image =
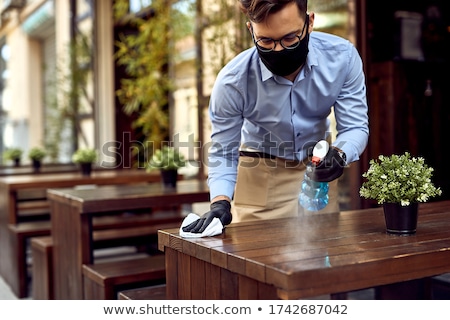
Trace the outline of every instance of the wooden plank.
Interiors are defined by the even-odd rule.
[[[28,189],[17,190],[17,200],[20,204],[20,202],[24,202],[32,200],[45,200],[46,198],[46,190],[41,188],[37,189],[32,189],[26,188]]]
[[[164,279],[165,277],[165,270],[164,255],[157,255],[144,258],[139,258],[104,262],[100,263],[83,265],[83,276],[87,277],[102,286],[114,286],[114,287],[125,284],[143,282],[151,280]]]
[[[246,260],[244,257],[236,256],[228,253],[227,257],[228,263],[227,261],[227,266],[230,271],[235,272],[239,274],[245,274],[247,273],[246,266]]]
[[[228,255],[220,251],[215,250],[211,250],[210,253],[211,259],[211,263],[217,266],[224,268],[228,268]]]
[[[178,268],[177,275],[178,281],[177,279],[178,291],[178,298],[184,299],[189,300],[187,299],[192,299],[192,294],[191,289],[194,289],[196,284],[192,282],[191,275],[191,261],[189,256],[182,253],[178,251]]]
[[[165,257],[166,279],[166,293],[167,299],[172,300],[179,299],[178,290],[178,264],[179,266],[178,257],[178,252],[168,246],[165,250]]]
[[[32,290],[32,298],[35,300],[54,300],[53,283],[53,253],[52,251],[53,241],[50,235],[43,237],[35,237],[31,240],[32,258],[32,277],[33,281]]]
[[[258,299],[261,300],[278,300],[279,298],[277,290],[274,286],[265,284],[266,283],[258,282]]]
[[[91,244],[90,239],[90,231],[88,222],[82,223],[82,219],[88,219],[85,217],[80,217],[76,208],[63,203],[51,202],[52,222],[52,234],[54,242],[54,262],[55,270],[54,279],[55,299],[83,299],[83,293],[82,272],[81,265],[84,263],[89,264],[92,260],[91,253],[82,247],[90,248]],[[59,230],[66,227],[71,228],[72,233],[60,232]],[[66,248],[71,248],[71,255],[66,254]]]
[[[238,275],[229,271],[225,269],[221,268],[220,271],[220,295],[221,293],[220,299],[223,300],[238,300],[239,298],[239,284]]]
[[[166,248],[169,244],[169,237],[167,233],[162,232],[158,232],[158,250],[164,252]]]
[[[23,210],[42,209],[49,209],[49,204],[47,200],[31,200],[27,201],[19,201],[17,204],[17,209],[19,210]]]
[[[191,255],[199,259],[208,262],[212,261],[211,260],[211,253],[210,249],[206,246],[198,245],[198,243],[203,241],[200,239],[196,239],[198,240],[194,240],[191,242],[183,242],[182,245],[181,251],[184,253]],[[171,240],[172,243],[176,241],[177,238],[172,237]]]
[[[194,285],[191,289],[191,298],[195,300],[206,300],[206,286],[207,280],[206,282],[205,262],[193,257],[190,260],[191,273],[190,275],[191,283]]]
[[[205,291],[207,299],[213,300],[217,300],[221,298],[220,289],[221,291],[220,272],[221,268],[220,268],[209,263],[206,263],[205,270],[205,278],[206,284],[205,282],[206,289]]]
[[[244,276],[238,276],[239,288],[239,290],[238,295],[240,300],[256,300],[259,298],[258,281],[249,278]]]

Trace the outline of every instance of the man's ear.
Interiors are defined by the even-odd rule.
[[[249,21],[247,21],[246,24],[247,27],[250,32],[251,33],[252,33],[251,22]]]
[[[309,18],[308,33],[312,32],[313,30],[315,15],[314,11],[309,13]]]

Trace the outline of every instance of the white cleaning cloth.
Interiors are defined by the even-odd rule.
[[[197,238],[201,237],[214,236],[222,233],[223,229],[223,226],[219,218],[213,218],[213,220],[212,221],[202,233],[198,233],[184,232],[182,228],[199,219],[201,217],[194,213],[189,213],[184,219],[181,225],[179,232],[181,237],[188,238]]]

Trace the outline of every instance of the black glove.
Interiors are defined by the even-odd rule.
[[[335,147],[330,146],[328,152],[324,158],[314,170],[307,170],[306,173],[309,178],[315,181],[322,182],[329,182],[334,180],[340,177],[343,173],[344,168],[346,165],[346,157],[345,153],[341,150]]]
[[[184,232],[202,233],[212,221],[215,217],[219,218],[223,226],[230,224],[232,220],[232,216],[230,211],[231,209],[231,205],[229,201],[225,200],[220,200],[215,202],[210,205],[210,211],[204,214],[201,218],[182,228]]]

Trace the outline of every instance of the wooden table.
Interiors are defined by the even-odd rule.
[[[144,183],[160,181],[159,173],[148,173],[143,170],[124,169],[118,170],[104,170],[94,171],[91,176],[84,176],[78,172],[46,173],[8,176],[0,177],[0,257],[0,273],[16,295],[20,298],[27,296],[27,287],[25,273],[26,275],[25,254],[25,250],[23,242],[25,237],[19,236],[16,230],[16,226],[24,226],[19,215],[19,200],[24,193],[31,194],[36,194],[45,210],[49,210],[48,204],[45,199],[47,189],[52,188],[73,187],[83,185],[111,185]],[[37,221],[27,224],[34,224],[27,228],[27,235],[43,235],[50,232],[50,225],[47,216],[47,221]],[[37,230],[35,230],[35,225],[38,225]]]
[[[419,205],[419,217],[417,234],[409,236],[387,235],[382,209],[378,208],[327,214],[314,214],[296,218],[233,224],[227,227],[224,234],[213,237],[194,239],[185,239],[180,237],[177,230],[162,230],[158,232],[159,249],[165,251],[166,263],[167,299],[297,299],[351,291],[437,275],[450,272],[450,201],[423,204]]]
[[[48,190],[48,196],[51,206],[54,266],[54,290],[56,299],[83,299],[82,265],[93,263],[92,228],[92,217],[107,213],[112,214],[130,210],[150,208],[157,206],[177,205],[209,201],[209,190],[205,182],[194,180],[178,181],[177,189],[164,189],[160,183],[145,185],[134,185],[125,187],[117,186],[108,186],[100,187],[94,190],[84,190],[62,189]],[[155,220],[155,234],[159,228],[165,228],[162,216],[161,221]]]
[[[73,187],[83,185],[107,185],[128,184],[154,182],[160,181],[159,173],[148,173],[142,170],[121,169],[123,170],[107,170],[95,171],[89,176],[84,176],[78,172],[39,174],[33,174],[12,176],[0,177],[0,224],[6,223],[13,224],[18,223],[17,206],[18,193],[23,190],[41,190],[45,194],[46,190],[50,188],[58,188]]]

